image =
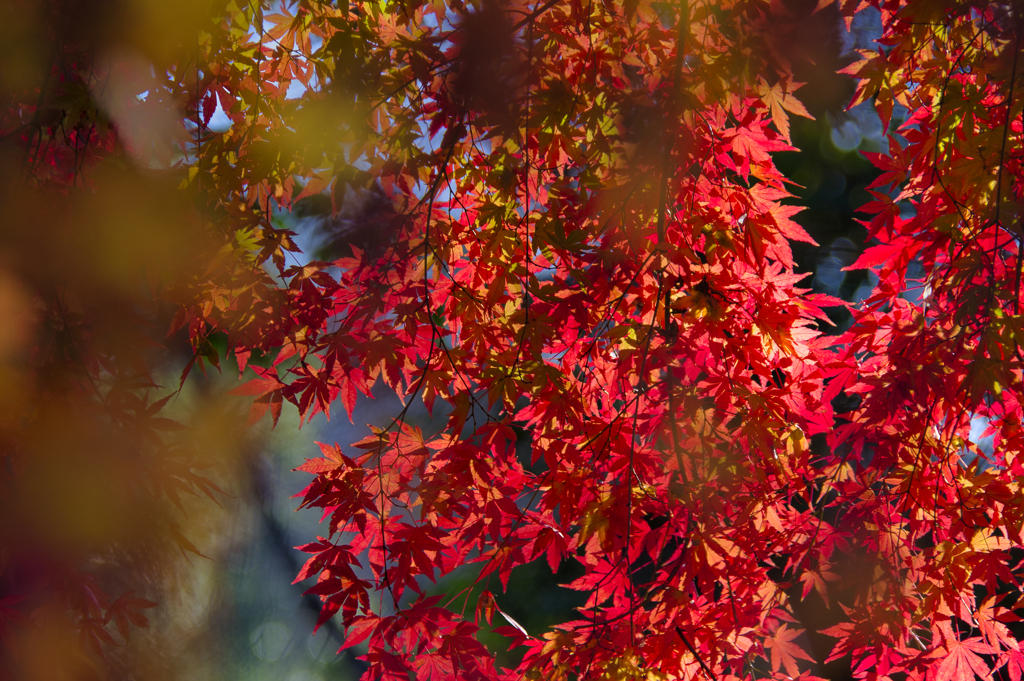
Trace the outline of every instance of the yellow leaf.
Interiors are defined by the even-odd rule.
[[[1012,547],[1012,543],[1007,538],[994,536],[992,530],[988,529],[978,531],[972,538],[971,543],[972,548],[977,552],[988,552],[1000,550],[1008,550]]]
[[[791,143],[789,120],[787,112],[813,119],[812,115],[808,112],[800,100],[795,97],[791,91],[800,88],[804,83],[791,83],[788,88],[784,89],[782,83],[777,83],[773,86],[769,87],[765,81],[759,79],[757,91],[762,100],[769,108],[773,121],[785,140]]]

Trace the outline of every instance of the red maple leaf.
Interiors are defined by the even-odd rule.
[[[947,621],[939,624],[938,628],[945,639],[944,645],[946,653],[936,670],[935,681],[974,681],[975,677],[988,678],[991,674],[992,670],[989,665],[980,655],[990,655],[997,652],[980,637],[974,637],[962,640],[952,630],[951,624]]]
[[[796,661],[800,659],[813,662],[813,658],[808,655],[801,647],[792,641],[805,633],[801,630],[791,629],[784,622],[772,635],[766,638],[764,644],[770,651],[770,658],[773,672],[778,672],[781,667],[785,667],[787,673],[793,678],[801,675]]]

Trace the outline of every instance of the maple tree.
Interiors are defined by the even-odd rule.
[[[303,419],[353,407],[382,386],[400,395],[406,408],[357,443],[329,443],[299,470],[315,477],[299,498],[323,513],[326,535],[301,547],[310,557],[298,577],[323,602],[318,625],[334,618],[369,666],[365,678],[737,678],[839,676],[945,681],[997,675],[1019,681],[1024,665],[1017,634],[1022,534],[1020,363],[1022,115],[1019,8],[1011,3],[865,0],[805,4],[741,0],[665,3],[563,0],[245,3],[195,0],[167,15],[158,4],[59,3],[42,19],[28,3],[8,3],[9,25],[32,26],[51,55],[11,40],[20,66],[5,73],[1,123],[11,212],[45,236],[46,258],[34,257],[27,235],[5,235],[2,249],[18,257],[0,284],[0,301],[14,322],[0,339],[3,367],[5,512],[20,528],[5,533],[0,628],[13,669],[25,669],[34,631],[73,631],[98,657],[129,639],[153,604],[133,583],[133,541],[200,554],[184,528],[182,495],[218,497],[198,431],[167,415],[175,393],[156,385],[170,354],[153,348],[188,338],[179,384],[231,357],[248,380],[232,392],[250,399],[249,424],[296,406]],[[801,208],[773,154],[792,150],[792,117],[805,117],[794,35],[809,14],[852,18],[867,10],[881,14],[879,45],[842,71],[857,82],[852,106],[872,99],[888,134],[887,151],[866,156],[881,171],[862,210],[870,243],[852,269],[872,268],[879,283],[835,334],[825,309],[846,304],[803,285],[790,243],[814,241],[795,218]],[[549,631],[526,631],[500,609],[516,566],[574,564],[583,607]],[[303,255],[274,211],[317,216],[330,238],[321,261]],[[428,596],[429,582],[474,565],[474,588]],[[503,668],[478,635],[494,625],[520,655]],[[426,432],[409,418],[421,400],[441,424]],[[991,450],[970,436],[984,422]]]

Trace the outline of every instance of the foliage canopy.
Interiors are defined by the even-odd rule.
[[[5,231],[0,302],[14,323],[1,334],[5,515],[21,522],[5,535],[0,629],[17,670],[36,630],[76,631],[95,656],[128,639],[153,603],[132,594],[132,575],[145,563],[125,547],[142,540],[199,554],[178,525],[183,493],[219,495],[204,469],[205,435],[168,418],[155,376],[170,355],[153,349],[153,339],[188,337],[187,374],[232,357],[248,380],[233,392],[251,400],[250,425],[292,403],[304,417],[352,408],[381,385],[400,395],[407,408],[357,443],[328,444],[299,470],[314,476],[300,503],[323,510],[327,536],[307,544],[302,579],[363,654],[369,679],[851,677],[958,681],[995,674],[1019,681],[1024,667],[1017,629],[1024,536],[1021,317],[1024,104],[1020,8],[1012,3],[905,0],[654,2],[643,0],[253,2],[195,1],[180,4],[55,3],[45,15],[31,3],[6,3],[12,68],[3,73],[3,185],[11,219],[37,228]],[[802,287],[790,243],[814,241],[795,218],[801,209],[772,154],[792,150],[791,116],[811,116],[800,99],[801,24],[811,15],[848,23],[860,12],[878,12],[883,34],[843,71],[857,82],[852,105],[872,100],[887,131],[887,152],[866,155],[880,172],[863,207],[869,244],[852,267],[877,273],[875,291],[850,308],[852,326],[834,330],[825,309],[847,303]],[[493,623],[513,568],[536,561],[578,565],[571,587],[587,597],[576,618],[544,632],[501,626],[522,658],[502,669],[477,634]],[[314,260],[273,217],[281,209],[316,220],[331,238]],[[427,584],[469,563],[478,566],[477,588],[445,597],[424,595]],[[417,399],[444,420],[439,432],[424,432],[407,418]],[[970,431],[981,422],[994,447],[980,449]],[[117,571],[96,571],[96,555]]]

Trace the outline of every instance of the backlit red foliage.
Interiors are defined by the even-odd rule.
[[[426,433],[403,410],[359,442],[329,443],[299,470],[314,476],[300,503],[322,510],[326,535],[301,548],[311,556],[297,579],[324,602],[320,622],[336,617],[374,679],[716,679],[848,675],[860,679],[965,680],[993,675],[1020,681],[1024,659],[1017,640],[1024,516],[1021,415],[1022,111],[1021,15],[1014,3],[863,0],[831,3],[575,1],[333,3],[305,0],[239,9],[232,3],[193,13],[182,33],[196,44],[124,45],[101,59],[87,33],[72,40],[50,25],[63,59],[44,64],[45,83],[14,90],[0,123],[33,198],[78,219],[116,187],[171,183],[185,198],[144,241],[100,223],[74,222],[111,238],[89,254],[98,261],[127,242],[132,265],[66,281],[18,272],[37,320],[49,320],[62,342],[24,341],[31,409],[11,426],[12,442],[45,423],[51,391],[96,427],[136,436],[164,462],[125,484],[168,496],[216,490],[164,432],[147,357],[95,341],[111,298],[144,319],[137,297],[175,314],[163,324],[191,340],[191,368],[220,365],[223,343],[249,380],[233,392],[251,399],[250,422],[279,416],[286,401],[304,417],[352,409],[381,385],[435,412],[444,426]],[[887,130],[888,152],[867,155],[881,172],[863,209],[870,242],[853,268],[872,268],[879,282],[868,298],[850,307],[854,324],[835,336],[825,309],[846,303],[811,291],[795,268],[791,242],[814,242],[794,218],[801,210],[772,154],[792,150],[790,116],[807,116],[784,37],[822,11],[850,20],[861,11],[881,14],[879,46],[843,70],[858,83],[852,105],[872,99]],[[477,634],[492,622],[513,569],[535,561],[576,565],[579,577],[567,585],[587,598],[573,619],[544,632],[511,623],[498,629],[523,654],[516,668],[501,668]],[[98,652],[144,623],[145,599],[107,596],[92,581],[80,553],[52,603]],[[299,256],[291,233],[271,220],[274,210],[305,209],[319,201],[332,238],[323,261]],[[37,603],[17,601],[22,582],[14,581],[0,607],[4,634],[31,626]],[[426,595],[428,584],[468,564],[478,567],[477,588],[444,597]],[[9,446],[11,489],[28,490],[36,449]],[[162,530],[184,550],[199,552],[171,522]],[[209,128],[218,106],[233,124],[223,133]],[[982,423],[994,449],[980,449],[970,430]],[[812,607],[829,613],[825,627],[807,614]]]

